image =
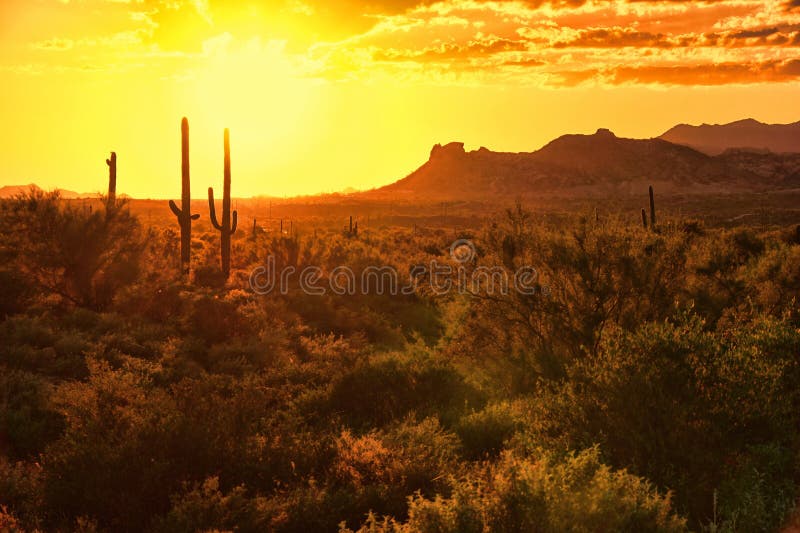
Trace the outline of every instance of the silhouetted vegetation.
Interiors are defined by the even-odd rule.
[[[775,531],[788,521],[798,495],[800,433],[800,249],[793,226],[784,229],[710,228],[699,222],[651,216],[651,231],[642,231],[638,212],[551,220],[518,205],[477,231],[386,227],[342,231],[343,215],[335,212],[319,231],[286,235],[268,221],[260,232],[231,235],[229,277],[220,266],[217,239],[206,224],[191,236],[192,276],[183,276],[186,248],[169,220],[144,229],[123,201],[93,211],[50,194],[34,192],[0,203],[0,315],[0,531],[358,531],[362,532]],[[371,266],[391,266],[405,276],[431,261],[511,279],[527,266],[527,291],[491,291],[487,276],[462,292],[433,290],[427,273],[416,275],[413,291],[311,295],[301,285],[300,272],[319,266],[318,286],[328,286],[342,265],[359,275]],[[294,269],[285,287],[262,296],[250,290],[250,274],[272,256],[276,270]],[[475,244],[475,256],[450,257],[455,236]]]

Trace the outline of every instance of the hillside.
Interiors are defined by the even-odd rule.
[[[32,183],[27,185],[9,185],[0,187],[0,199],[5,198],[10,198],[29,191],[30,190],[43,190],[37,185]],[[57,189],[62,198],[69,199],[82,198],[92,196],[88,194],[82,194],[74,191],[63,189]]]
[[[744,192],[796,187],[800,184],[800,154],[781,155],[740,151],[730,151],[717,156],[710,156],[688,147],[668,142],[662,139],[621,139],[608,130],[602,129],[591,135],[564,135],[535,152],[511,153],[493,152],[483,147],[475,151],[466,152],[462,142],[434,146],[427,162],[404,179],[370,193],[376,195],[387,194],[419,197],[472,199],[490,196],[519,197],[554,196],[602,196],[612,194],[638,193],[648,184],[658,185],[661,192]]]
[[[744,148],[756,150],[766,150],[776,153],[792,152],[796,153],[800,152],[800,121],[789,124],[765,124],[753,119],[746,119],[726,124],[705,124],[698,126],[683,124],[678,125],[665,132],[660,138],[673,143],[689,146],[710,155],[718,155],[731,148]]]

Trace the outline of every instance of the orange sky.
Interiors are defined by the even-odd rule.
[[[433,143],[461,140],[470,148],[482,146],[505,151],[531,151],[560,134],[608,127],[621,136],[651,137],[678,123],[727,122],[750,116],[769,123],[800,120],[800,0],[473,1],[345,0],[0,0],[0,185],[29,183],[89,192],[105,189],[107,151],[119,152],[119,191],[138,197],[174,197],[179,195],[180,117],[188,116],[191,128],[193,196],[202,197],[207,186],[221,186],[222,128],[231,128],[234,196],[291,195],[375,187],[401,178],[425,160]]]

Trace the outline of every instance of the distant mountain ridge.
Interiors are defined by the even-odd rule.
[[[36,184],[32,183],[27,185],[11,185],[0,187],[0,199],[5,198],[10,198],[29,191],[32,190],[36,190],[40,191],[43,189]],[[89,198],[97,195],[79,193],[74,191],[63,189],[56,189],[60,194],[62,198],[68,199]]]
[[[729,149],[735,148],[740,149],[767,150],[776,153],[800,153],[800,121],[788,124],[767,124],[751,119],[745,119],[726,124],[704,124],[697,126],[682,124],[675,126],[660,136],[660,138],[673,143],[689,146],[708,155],[718,155]]]
[[[729,150],[717,156],[710,156],[689,147],[669,142],[661,138],[637,139],[619,138],[607,129],[600,129],[593,135],[566,135],[556,139],[537,151],[517,153],[493,152],[483,147],[466,153],[463,143],[438,144],[433,147],[428,161],[407,177],[367,194],[440,198],[463,198],[563,196],[605,196],[615,194],[639,194],[651,183],[666,193],[741,192],[800,187],[800,154],[779,154],[741,150]]]
[[[591,197],[639,193],[652,183],[662,193],[705,193],[748,192],[800,188],[800,122],[789,124],[764,124],[751,118],[723,125],[675,126],[657,138],[645,139],[620,138],[606,128],[589,135],[571,134],[559,137],[537,151],[514,153],[492,151],[484,147],[468,153],[460,141],[432,147],[428,161],[406,177],[392,184],[369,191],[344,190],[342,194],[354,197],[412,197],[446,199],[457,198],[481,201],[493,197],[537,198],[542,196]],[[8,198],[39,186],[32,184],[0,187],[0,198]],[[97,195],[58,189],[64,199],[91,198]]]

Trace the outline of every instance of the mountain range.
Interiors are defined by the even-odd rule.
[[[638,194],[650,184],[667,193],[699,193],[752,192],[800,187],[800,146],[795,153],[774,153],[767,150],[727,147],[722,153],[710,155],[689,146],[668,141],[663,138],[639,139],[619,138],[606,128],[589,135],[565,135],[552,141],[538,151],[517,153],[494,152],[484,148],[467,152],[463,143],[456,142],[434,146],[427,162],[403,179],[367,194],[411,197],[477,199],[490,197],[601,196],[612,194]]]
[[[36,190],[41,191],[42,189],[37,185],[32,183],[27,185],[12,185],[0,187],[0,198],[10,198],[29,191],[32,190]],[[63,199],[75,199],[96,196],[96,195],[78,193],[74,191],[63,189],[57,189]]]
[[[675,126],[660,136],[660,138],[676,144],[686,145],[709,155],[718,155],[731,148],[741,148],[770,151],[775,153],[800,152],[800,121],[788,124],[765,124],[753,119],[745,119],[722,125],[714,125],[704,124],[697,126],[682,124]]]
[[[789,124],[763,124],[751,118],[723,125],[675,126],[657,138],[643,139],[619,138],[608,129],[599,129],[592,135],[569,134],[559,137],[535,152],[495,152],[483,147],[469,153],[460,142],[434,146],[427,161],[408,176],[394,183],[371,191],[353,192],[347,195],[365,198],[466,199],[479,201],[496,197],[535,198],[545,196],[581,197],[638,194],[649,185],[657,187],[660,193],[711,193],[748,192],[800,188],[800,122]],[[0,188],[0,198],[11,197],[37,185],[9,186]],[[64,198],[92,197],[67,190],[59,190]]]

